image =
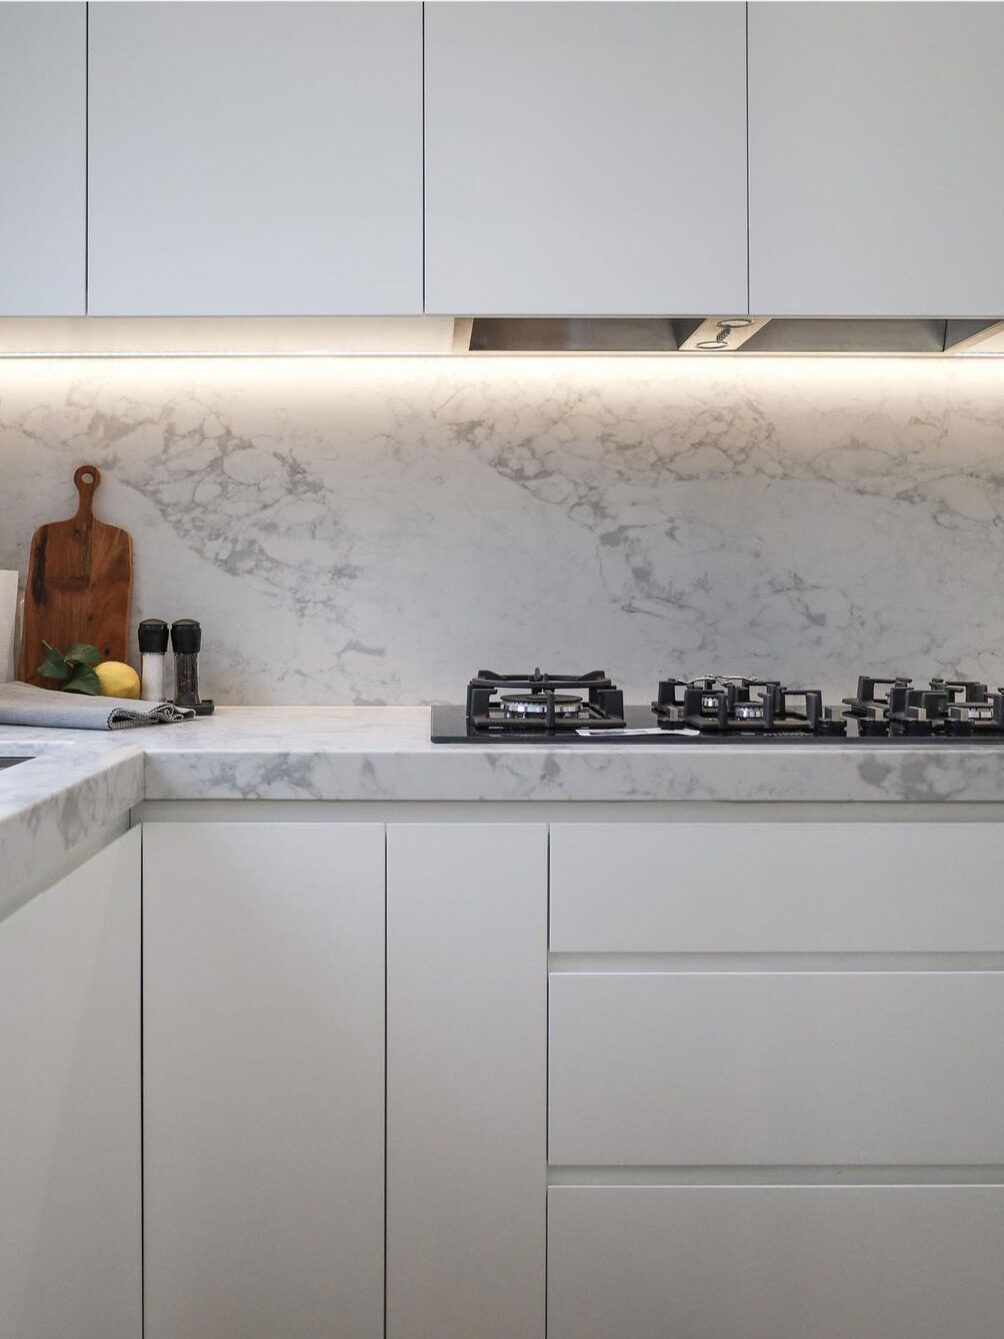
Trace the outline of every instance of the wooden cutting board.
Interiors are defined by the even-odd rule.
[[[132,541],[127,531],[94,519],[93,496],[101,481],[100,471],[93,465],[81,465],[72,476],[80,499],[75,517],[41,526],[34,534],[30,550],[19,673],[20,680],[51,688],[60,686],[54,680],[38,678],[36,671],[43,658],[43,639],[63,652],[76,641],[97,646],[101,660],[127,661],[132,578]]]

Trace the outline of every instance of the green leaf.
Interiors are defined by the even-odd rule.
[[[90,695],[97,695],[100,691],[100,683],[94,670],[86,666],[78,666],[72,676],[64,686],[63,692],[75,692]]]
[[[64,658],[68,665],[78,664],[92,667],[97,665],[100,660],[100,653],[97,648],[89,644],[75,643],[64,653]]]
[[[70,672],[65,659],[59,651],[43,640],[42,644],[45,652],[43,661],[38,667],[36,672],[41,677],[56,679],[66,679]]]

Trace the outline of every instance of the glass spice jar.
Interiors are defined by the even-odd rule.
[[[171,627],[171,643],[174,654],[174,702],[177,707],[194,708],[200,707],[199,672],[198,662],[201,645],[201,625],[196,620],[182,619],[174,622]]]

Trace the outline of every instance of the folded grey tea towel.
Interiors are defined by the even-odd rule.
[[[190,709],[177,707],[171,702],[157,702],[70,693],[41,688],[20,682],[0,683],[0,724],[51,728],[122,729],[148,725],[167,724],[192,718],[195,713]]]

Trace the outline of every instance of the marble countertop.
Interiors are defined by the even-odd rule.
[[[0,772],[0,915],[20,886],[143,800],[223,799],[421,801],[1004,801],[1004,748],[900,743],[807,743],[762,747],[735,745],[562,744],[554,747],[434,745],[429,740],[429,707],[233,707],[181,725],[111,733],[0,727],[0,756],[31,754],[30,760]]]

